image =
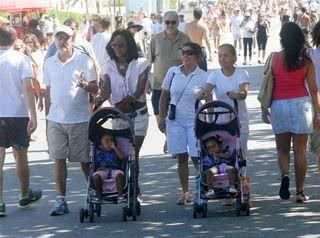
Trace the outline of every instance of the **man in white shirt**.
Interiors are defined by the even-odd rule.
[[[153,24],[152,29],[152,35],[159,33],[163,31],[163,17],[162,15],[158,15],[157,17],[157,21]]]
[[[247,64],[247,60],[248,50],[249,52],[249,64],[251,64],[252,60],[252,54],[253,40],[255,32],[255,22],[253,21],[249,12],[246,12],[243,20],[240,25],[243,31],[243,36],[244,54],[244,60],[243,65],[245,65]]]
[[[109,19],[105,18],[102,18],[99,23],[101,27],[101,32],[96,33],[92,38],[90,43],[91,43],[94,52],[97,60],[98,65],[101,66],[109,59],[108,55],[106,51],[106,47],[111,38],[111,34],[109,30],[110,28],[111,23]]]
[[[233,40],[234,44],[233,44],[236,50],[238,48],[237,46],[239,45],[239,49],[240,51],[242,47],[241,40],[241,30],[240,25],[242,21],[242,17],[240,15],[240,9],[236,9],[233,16],[231,16],[230,21],[230,29],[232,33],[233,37]]]
[[[65,198],[67,173],[66,158],[71,162],[80,162],[84,174],[87,179],[89,172],[89,161],[88,122],[90,114],[88,98],[89,93],[95,94],[98,90],[96,78],[96,71],[92,59],[87,55],[73,49],[72,45],[73,41],[72,38],[73,32],[71,28],[67,26],[62,26],[57,28],[55,35],[55,41],[58,51],[54,56],[48,58],[44,66],[44,83],[46,86],[46,99],[49,110],[47,115],[48,125],[47,133],[48,139],[49,157],[55,162],[54,172],[57,196],[55,204],[50,213],[51,216],[55,216],[62,215],[69,212]]]
[[[178,30],[184,33],[186,33],[185,29],[186,25],[186,23],[184,19],[184,15],[183,13],[179,13],[179,23]]]
[[[42,195],[42,191],[32,191],[29,186],[29,171],[27,151],[29,144],[30,135],[34,132],[37,126],[37,118],[35,106],[35,100],[32,85],[32,79],[34,75],[31,61],[24,55],[12,49],[16,38],[16,33],[14,29],[8,26],[0,27],[0,69],[1,73],[0,82],[0,217],[6,215],[5,210],[5,205],[3,201],[3,170],[6,148],[12,147],[13,153],[16,163],[16,171],[20,185],[20,194],[19,207],[24,208],[28,207],[32,203],[40,199]]]

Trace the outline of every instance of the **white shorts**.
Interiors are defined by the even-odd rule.
[[[134,130],[135,136],[146,136],[147,131],[149,123],[149,116],[147,108],[147,106],[146,106],[136,110],[136,115],[134,118]],[[127,129],[129,126],[129,122],[125,121],[122,119],[114,119],[112,122],[112,128],[115,129]]]
[[[233,36],[233,41],[236,41],[241,39],[241,37],[240,33],[234,33],[232,34]]]
[[[172,121],[167,119],[166,122],[167,138],[168,152],[171,154],[177,154],[188,153],[190,157],[199,157],[198,151],[197,148],[197,140],[195,134],[194,128],[194,124],[192,123],[186,124],[179,121],[174,120]]]

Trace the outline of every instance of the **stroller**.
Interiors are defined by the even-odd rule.
[[[198,215],[203,217],[207,217],[207,212],[208,200],[213,199],[236,199],[236,215],[240,216],[241,214],[250,215],[250,194],[249,190],[248,177],[246,177],[246,160],[243,158],[240,145],[240,126],[237,114],[233,108],[227,103],[220,101],[214,101],[203,105],[199,110],[196,110],[195,126],[195,132],[196,134],[200,160],[199,165],[199,173],[196,177],[196,191],[193,206],[193,218],[197,218]],[[227,174],[221,173],[214,175],[213,188],[214,193],[213,197],[207,197],[206,194],[208,187],[205,174],[203,170],[203,160],[207,153],[204,142],[208,139],[213,137],[217,137],[221,139],[220,149],[223,153],[228,152],[229,159],[236,172],[236,179],[234,186],[236,190],[236,193],[231,193],[229,189],[231,185]],[[237,104],[234,105],[237,111]],[[197,109],[198,102],[197,101],[196,108]]]
[[[141,212],[140,204],[137,200],[137,189],[136,166],[134,132],[132,122],[130,118],[114,108],[105,107],[98,110],[94,113],[90,120],[89,125],[90,156],[91,160],[90,169],[90,175],[88,181],[86,200],[85,207],[80,209],[80,222],[83,223],[85,219],[89,218],[89,222],[93,222],[95,213],[99,218],[101,215],[101,206],[107,204],[118,204],[122,203],[125,204],[122,211],[122,217],[123,221],[127,221],[127,217],[132,217],[132,221],[136,221],[137,217]],[[95,156],[99,149],[98,146],[102,135],[106,134],[112,135],[115,139],[115,143],[124,153],[126,157],[121,164],[121,168],[125,175],[124,196],[120,198],[117,191],[103,191],[102,200],[97,199],[93,184],[93,174],[95,171]]]

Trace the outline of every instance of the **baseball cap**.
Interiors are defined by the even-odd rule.
[[[58,26],[55,32],[55,35],[60,32],[62,32],[68,35],[68,36],[72,36],[74,34],[72,29],[70,27],[63,25],[59,26]]]
[[[142,30],[143,26],[132,21],[131,21],[127,23],[127,29],[132,28],[137,28],[138,31]]]

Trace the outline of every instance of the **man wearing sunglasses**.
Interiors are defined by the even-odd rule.
[[[201,22],[202,14],[202,10],[200,9],[195,9],[193,12],[194,19],[193,21],[186,24],[185,31],[186,33],[190,38],[192,42],[196,43],[202,47],[202,58],[199,62],[198,64],[201,69],[205,71],[207,71],[207,70],[206,50],[203,46],[203,42],[205,41],[208,49],[209,55],[208,60],[210,61],[212,60],[211,55],[211,50],[210,43],[208,35],[209,30],[203,22]]]
[[[161,92],[161,87],[166,74],[169,68],[173,66],[177,66],[182,64],[180,52],[184,44],[190,41],[189,37],[184,33],[178,31],[179,19],[178,15],[176,11],[167,11],[164,16],[164,31],[157,34],[153,35],[151,42],[150,47],[148,54],[148,59],[150,64],[154,64],[154,79],[152,82],[152,104],[154,113],[156,117],[158,124],[159,122],[159,103]],[[166,152],[166,146],[164,146],[164,152]]]
[[[96,78],[96,73],[93,62],[88,55],[82,53],[78,50],[74,50],[72,37],[74,32],[70,27],[64,26],[59,26],[55,34],[55,41],[58,51],[54,56],[48,58],[44,66],[44,83],[46,87],[45,97],[48,105],[49,105],[47,117],[48,122],[47,133],[48,140],[49,158],[54,161],[54,172],[57,194],[56,201],[50,212],[50,216],[55,216],[62,215],[69,212],[65,197],[66,193],[67,167],[66,162],[67,158],[71,162],[80,162],[82,170],[87,179],[89,171],[89,148],[87,127],[90,113],[89,109],[88,94],[97,92],[98,88]]]

